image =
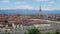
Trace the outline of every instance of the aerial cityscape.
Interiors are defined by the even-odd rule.
[[[0,0],[0,34],[60,34],[60,7],[59,9],[60,5],[59,2],[60,4],[60,0]]]

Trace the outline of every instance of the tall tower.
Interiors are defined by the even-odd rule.
[[[38,14],[39,14],[39,18],[42,19],[43,17],[41,8],[41,4],[40,3],[40,8]]]
[[[40,7],[38,14],[39,12],[39,16],[42,14],[41,9],[41,4]]]

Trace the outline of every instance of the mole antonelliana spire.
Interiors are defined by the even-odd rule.
[[[41,11],[41,5],[40,7],[40,13]]]
[[[39,15],[43,14],[41,12],[41,4],[40,4]]]
[[[41,6],[41,5],[40,3],[40,8],[38,12],[39,16],[39,18],[43,18]]]

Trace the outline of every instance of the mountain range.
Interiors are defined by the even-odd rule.
[[[39,10],[0,10],[0,14],[38,14],[39,12]],[[40,12],[43,14],[60,14],[60,10],[53,10],[47,11],[49,10],[44,10]]]

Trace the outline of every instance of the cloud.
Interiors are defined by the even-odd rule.
[[[25,4],[25,2],[23,1],[21,2],[17,1],[19,2],[15,2],[15,4]]]
[[[51,1],[49,0],[34,0],[38,2],[45,1]]]
[[[5,3],[9,3],[11,1],[7,0],[3,0],[2,2]]]
[[[60,0],[57,0],[59,1],[60,1]]]
[[[55,2],[56,1],[53,1],[49,2],[49,4],[54,4]]]
[[[51,6],[56,3],[54,2],[56,1],[51,1],[49,2],[48,2],[47,6]]]
[[[56,10],[52,8],[48,8],[46,7],[41,10],[50,10],[48,11],[52,10]]]
[[[5,10],[16,9],[26,9],[31,10],[35,10],[35,8],[30,5],[25,4],[25,5],[16,6],[15,8],[10,7],[0,8],[0,10]]]
[[[34,8],[30,5],[20,5],[22,6],[17,6],[16,9],[25,9],[34,10]]]
[[[27,2],[21,1],[23,2],[18,1],[18,2],[13,3],[15,4],[15,7],[14,8],[12,7],[0,8],[1,10],[5,10],[6,8],[6,10],[10,9],[26,9],[30,10],[34,10],[36,9],[32,6],[28,4],[25,3]],[[6,1],[8,0],[4,0]]]
[[[0,8],[0,10],[9,10],[14,8],[7,7],[5,8]]]
[[[42,8],[42,10],[49,10],[47,11],[56,10],[60,10],[60,8],[49,8],[45,7],[47,8]]]

